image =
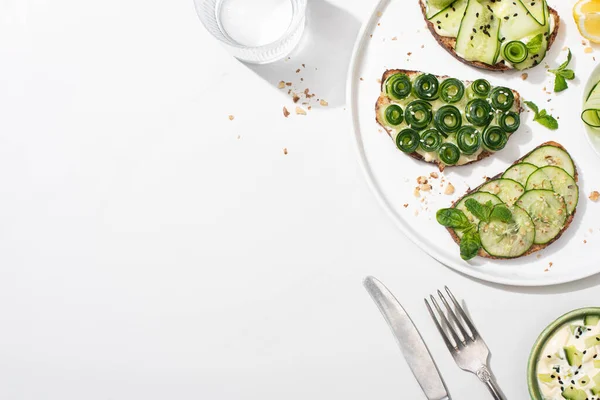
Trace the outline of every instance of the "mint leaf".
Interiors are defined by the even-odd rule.
[[[467,199],[465,203],[466,209],[474,215],[477,218],[482,221],[489,222],[490,215],[492,211],[492,202],[485,203],[487,204],[482,204],[477,201],[473,199]]]
[[[551,115],[547,115],[533,120],[548,128],[549,129],[554,130],[558,129],[558,123],[556,119],[552,116]]]
[[[572,58],[572,55],[570,49],[568,49],[568,54],[567,59],[564,63],[559,66],[558,70],[562,70],[566,68],[570,62]]]
[[[528,101],[524,101],[524,102],[530,109],[534,111],[535,115],[536,118],[538,116],[539,110],[538,106],[533,103],[534,102]]]
[[[558,75],[559,75],[565,78],[565,79],[572,80],[575,78],[575,74],[573,70],[569,69],[565,69],[560,71],[559,70]]]
[[[529,53],[538,53],[541,49],[543,37],[541,33],[531,39],[526,45],[527,49],[528,49]]]
[[[512,219],[512,213],[505,205],[501,204],[499,204],[494,207],[490,215],[490,220],[498,220],[502,222],[507,223],[511,221]]]
[[[560,92],[565,90],[569,87],[565,79],[562,75],[558,74],[557,74],[555,78],[554,88],[554,92]]]

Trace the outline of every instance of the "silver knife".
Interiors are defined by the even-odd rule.
[[[429,351],[420,334],[411,319],[398,301],[384,285],[374,277],[368,276],[364,281],[364,285],[386,320],[393,333],[410,368],[426,396],[428,400],[451,400],[445,384]]]

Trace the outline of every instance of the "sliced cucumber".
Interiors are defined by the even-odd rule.
[[[511,179],[519,183],[523,186],[525,186],[529,177],[534,171],[539,168],[532,164],[526,163],[520,163],[512,166],[508,169],[506,171],[502,176],[502,178]]]
[[[438,14],[443,10],[452,5],[452,3],[456,0],[428,0],[426,1],[427,9],[427,18],[430,19],[434,16]]]
[[[577,184],[573,178],[562,169],[554,166],[547,166],[540,169],[533,174],[532,177],[538,173],[544,173],[551,182],[554,192],[562,196],[566,204],[568,214],[571,214],[575,209],[577,205],[579,196],[579,190]]]
[[[457,0],[450,5],[428,19],[433,22],[437,32],[440,36],[457,37],[463,16],[469,0]]]
[[[525,7],[534,19],[539,25],[546,25],[547,20],[548,16],[548,8],[545,0],[530,0],[523,3]]]
[[[527,59],[520,63],[514,65],[515,69],[521,70],[529,68],[536,65],[545,58],[548,47],[548,38],[550,34],[551,25],[549,23],[543,28],[542,35],[542,40],[541,45],[538,52],[529,51]],[[528,44],[537,34],[521,39],[524,43]]]
[[[535,226],[535,244],[543,244],[547,243],[556,237],[564,227],[567,215],[566,205],[562,197],[550,190],[530,190],[523,194],[516,204],[527,212],[532,219]]]
[[[581,115],[581,119],[588,125],[596,128],[600,127],[600,82],[593,87],[588,96],[584,105],[584,110]]]
[[[556,166],[562,168],[568,174],[574,178],[575,168],[574,164],[568,153],[560,148],[550,145],[546,145],[537,149],[524,159],[523,162],[527,162],[539,167],[550,166]]]
[[[468,61],[479,61],[491,65],[495,64],[500,50],[500,43],[498,37],[500,23],[499,19],[494,16],[492,11],[476,0],[469,0],[464,16],[462,20],[456,42],[455,51],[464,59]]]
[[[499,179],[492,180],[483,185],[479,190],[481,192],[487,192],[495,195],[503,202],[509,206],[512,206],[523,194],[525,190],[523,186],[517,182],[511,179],[506,179],[503,178]]]
[[[461,199],[454,207],[464,212],[470,222],[474,223],[476,225],[480,223],[479,219],[474,216],[466,207],[465,204],[468,199],[473,199],[477,201],[482,204],[486,204],[489,200],[493,205],[501,204],[503,202],[495,195],[490,193],[484,192],[475,192]],[[462,237],[462,232],[455,231],[459,237]]]
[[[534,224],[528,213],[518,206],[514,206],[509,208],[512,213],[513,220],[507,223],[496,220],[488,222],[481,221],[479,224],[479,232],[483,249],[492,256],[504,258],[513,258],[521,256],[530,249],[534,242],[535,238],[535,231]]]
[[[555,191],[553,186],[552,181],[549,176],[545,174],[544,169],[548,167],[540,168],[530,175],[525,186],[526,190],[541,189],[551,190]]]
[[[505,39],[505,43],[514,40],[520,40],[523,38],[543,32],[542,28],[536,20],[527,10],[527,9],[520,0],[513,1],[511,0],[495,1],[489,5],[494,10],[494,14],[501,19],[500,35]]]

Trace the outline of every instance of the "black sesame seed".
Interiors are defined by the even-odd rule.
[[[547,355],[547,358],[551,358],[551,355]],[[502,39],[501,38],[501,40],[502,40]]]
[[[518,15],[518,13],[516,13],[512,15],[514,16],[512,17],[517,17]]]
[[[553,379],[556,377],[553,373],[551,376],[552,380]]]
[[[534,6],[535,4],[535,2],[531,2],[531,6]]]
[[[449,14],[447,12],[445,15],[445,18],[448,18]]]
[[[472,29],[474,33],[478,33],[477,32],[475,28]]]
[[[509,16],[505,16],[504,18],[505,20],[509,20]]]
[[[479,13],[477,11],[476,16],[477,17],[479,17]]]
[[[584,350],[583,352],[584,356],[587,352],[587,350]]]

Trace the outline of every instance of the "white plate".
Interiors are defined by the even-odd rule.
[[[571,67],[575,69],[577,78],[569,83],[569,89],[557,95],[545,93],[552,90],[554,80],[542,65],[527,71],[528,78],[523,80],[520,72],[488,72],[463,65],[440,47],[427,29],[416,0],[381,0],[362,29],[356,44],[348,78],[347,90],[358,154],[366,176],[376,196],[400,229],[418,246],[448,267],[477,278],[496,283],[524,286],[552,285],[581,279],[600,272],[597,248],[600,244],[600,205],[589,201],[588,196],[592,190],[600,190],[600,163],[584,136],[586,131],[580,117],[583,86],[595,65],[594,54],[587,54],[573,21],[570,2],[550,4],[560,12],[562,25],[556,42],[544,61],[554,68],[566,59],[565,44],[572,49],[574,58]],[[380,91],[379,81],[384,69],[403,68],[424,71],[439,75],[446,74],[461,79],[487,78],[493,85],[504,85],[519,91],[523,97],[534,102],[559,118],[560,129],[552,132],[534,122],[530,113],[522,113],[522,126],[513,136],[504,150],[474,165],[447,169],[434,184],[434,189],[422,202],[413,195],[417,177],[438,170],[435,166],[416,161],[401,153],[389,137],[375,122],[374,105]],[[549,140],[554,140],[564,145],[575,160],[580,176],[580,200],[574,221],[560,239],[543,251],[515,260],[496,261],[478,258],[467,263],[460,258],[459,250],[446,231],[435,220],[435,211],[447,207],[470,187],[478,186],[486,176],[493,176],[503,171],[514,161],[538,145]],[[445,195],[440,185],[441,176],[457,187],[454,196]],[[402,264],[400,252],[398,263]]]
[[[589,126],[584,124],[586,131],[588,140],[590,144],[595,151],[600,156],[600,128],[592,128]],[[589,78],[588,77],[587,83],[583,92],[582,100],[582,104],[585,103],[589,94],[592,89],[600,79],[600,65],[598,65],[593,71]]]

